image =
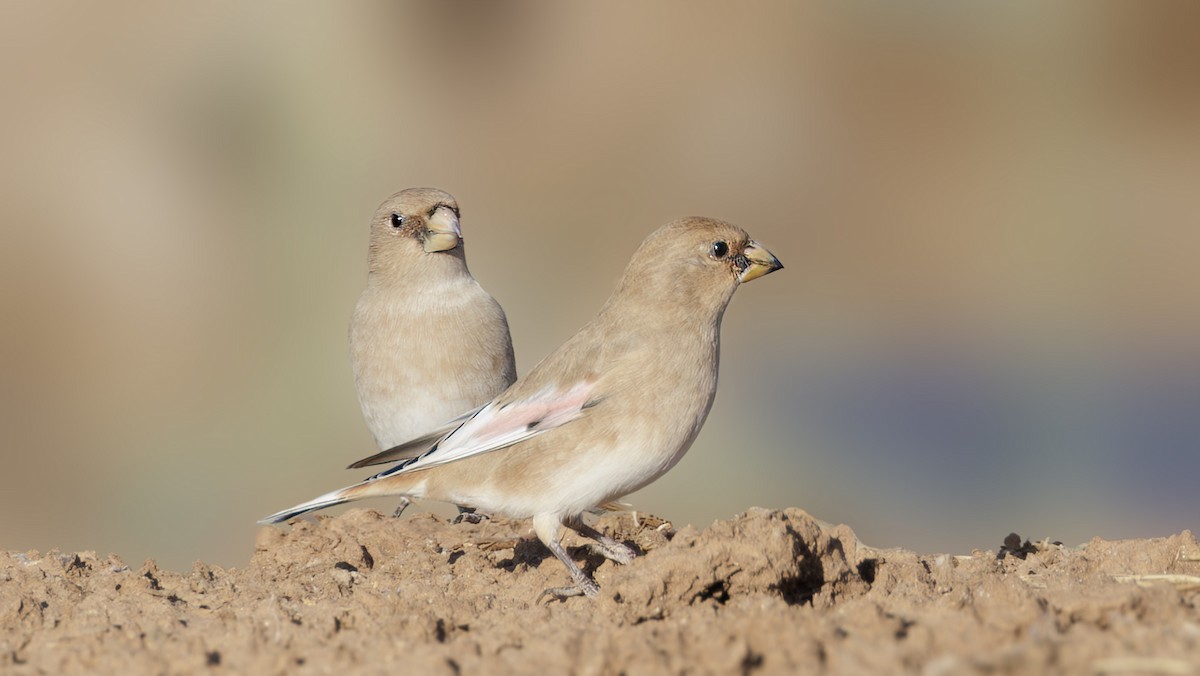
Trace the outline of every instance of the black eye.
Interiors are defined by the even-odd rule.
[[[712,244],[711,251],[712,256],[717,259],[724,258],[728,253],[729,249],[727,243],[724,241],[717,241]]]
[[[392,213],[391,218],[391,226],[397,228],[402,227],[404,221],[404,217],[397,213]]]

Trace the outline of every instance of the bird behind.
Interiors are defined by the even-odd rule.
[[[481,406],[509,386],[517,378],[507,318],[500,306],[477,282],[468,269],[459,222],[459,205],[449,193],[431,188],[410,188],[392,195],[379,206],[371,222],[368,283],[358,301],[350,327],[350,349],[357,393],[365,420],[381,451],[438,430],[444,435],[448,422]]]

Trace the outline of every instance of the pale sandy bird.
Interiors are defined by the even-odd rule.
[[[385,450],[430,433],[469,411],[474,411],[510,386],[516,378],[514,356],[507,319],[500,305],[483,289],[468,270],[459,221],[459,207],[451,194],[432,188],[410,188],[392,195],[379,206],[371,223],[368,282],[357,303],[350,328],[350,349],[357,393],[365,421],[380,448]],[[406,499],[397,513],[408,504]]]
[[[602,555],[623,565],[633,559],[635,552],[583,523],[581,513],[644,487],[673,467],[690,447],[707,416],[716,394],[720,324],[727,305],[738,285],[781,268],[779,261],[737,226],[706,218],[688,218],[666,225],[649,236],[634,255],[616,289],[595,318],[530,373],[442,437],[419,440],[359,461],[352,468],[402,459],[401,463],[356,485],[337,490],[261,520],[273,524],[306,512],[369,496],[400,495],[465,504],[514,518],[531,518],[536,535],[567,568],[575,586],[545,591],[558,596],[596,595],[599,587],[576,565],[559,542],[563,525],[597,541]]]

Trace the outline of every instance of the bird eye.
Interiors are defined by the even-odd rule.
[[[404,217],[397,213],[391,213],[391,223],[392,227],[397,228],[402,227],[404,221]]]
[[[724,241],[717,241],[712,244],[711,251],[712,256],[717,259],[723,259],[728,253],[729,249],[727,243]]]

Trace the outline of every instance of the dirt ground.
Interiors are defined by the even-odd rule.
[[[1075,548],[1010,538],[995,550],[955,556],[867,548],[847,526],[823,527],[801,510],[754,510],[703,529],[675,529],[658,518],[630,512],[605,514],[598,527],[645,553],[629,566],[617,566],[581,546],[571,550],[602,586],[600,598],[535,601],[542,589],[567,583],[565,568],[528,534],[528,523],[504,521],[451,525],[429,514],[398,520],[365,510],[261,531],[249,566],[228,570],[198,562],[188,574],[159,570],[151,560],[138,568],[94,553],[10,553],[0,559],[0,671],[7,673],[296,673],[342,671],[388,673],[897,673],[1200,673],[1200,545],[1189,531],[1169,538],[1091,542]]]

